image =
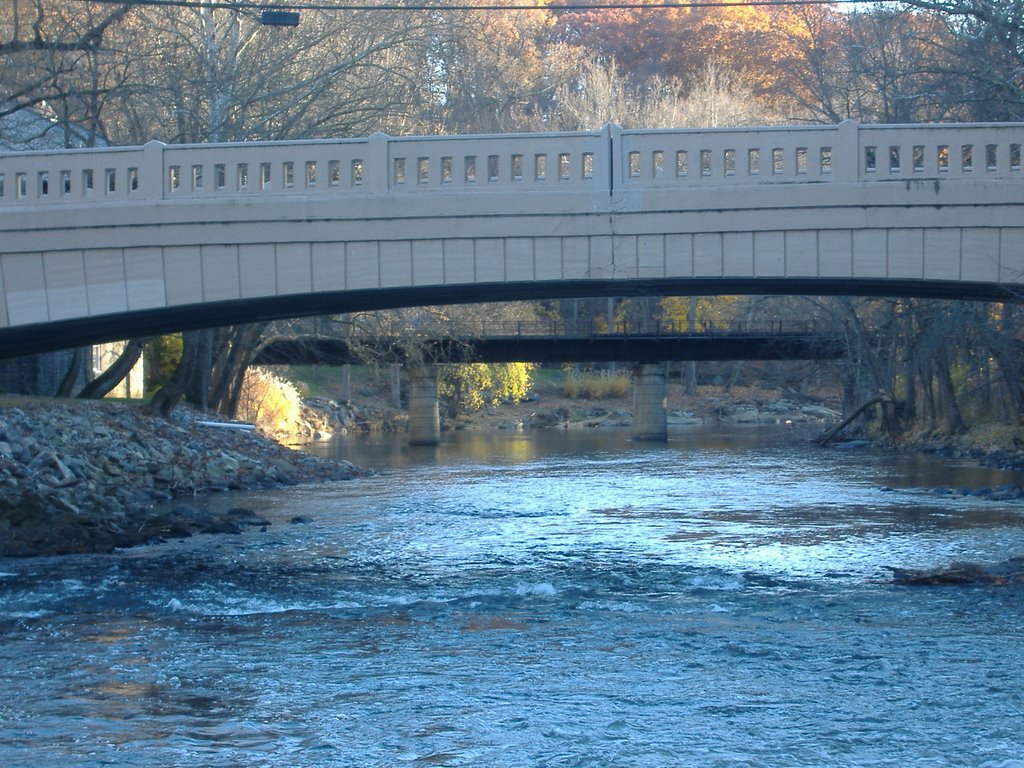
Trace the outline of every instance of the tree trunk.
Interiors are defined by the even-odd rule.
[[[351,401],[351,365],[345,364],[341,366],[340,377],[340,385],[339,400],[343,403],[347,403]]]
[[[864,412],[869,408],[885,401],[884,395],[876,395],[875,397],[863,403],[858,407],[835,427],[831,429],[818,439],[818,443],[823,446],[826,445],[847,426],[860,416]]]
[[[397,409],[401,407],[401,366],[395,362],[389,365],[389,380],[390,386],[391,406]]]
[[[909,423],[915,419],[917,407],[916,388],[916,378],[914,365],[908,363],[904,368],[904,377],[902,418]]]
[[[76,397],[80,399],[98,399],[105,396],[121,383],[134,367],[143,353],[144,346],[150,340],[147,338],[129,340],[115,362],[102,373],[84,386]]]
[[[936,361],[934,368],[936,376],[936,380],[943,404],[944,425],[947,431],[954,433],[966,431],[966,426],[957,401],[955,390],[950,373],[948,361],[943,358],[947,357],[943,354],[940,360]]]
[[[168,418],[173,410],[184,395],[195,370],[200,343],[197,335],[204,332],[191,331],[182,333],[182,356],[177,366],[165,385],[153,396],[146,408],[147,411]]]
[[[74,349],[72,359],[63,378],[58,386],[55,396],[59,398],[65,398],[70,397],[73,389],[79,378],[84,361],[85,355],[85,348],[79,347]]]
[[[187,401],[203,410],[208,410],[213,360],[213,338],[216,331],[212,328],[191,332],[196,346],[195,356],[190,375],[185,384],[185,390],[184,394]]]
[[[234,417],[237,411],[238,401],[245,374],[255,352],[259,340],[269,323],[255,323],[233,328],[224,344],[223,353],[217,367],[217,381],[210,398],[211,406],[224,416]]]
[[[937,428],[938,420],[938,415],[933,384],[933,377],[931,371],[931,366],[923,361],[919,363],[919,378],[921,385],[921,398],[923,412],[923,416],[926,422],[928,431],[932,431]]]
[[[240,401],[244,385],[245,377],[248,366],[238,366],[233,372],[225,400],[218,410],[223,415],[233,418],[237,416]]]
[[[209,400],[212,408],[221,413],[220,407],[230,384],[232,371],[234,367],[235,346],[234,341],[238,334],[239,327],[233,327],[220,329],[214,344],[214,349]]]
[[[1013,418],[1018,419],[1024,412],[1024,389],[1021,382],[1020,375],[1023,365],[1013,337],[1013,331],[1012,327],[984,333],[985,328],[981,329],[984,334],[983,338],[986,350],[992,355],[999,369],[998,373],[1006,393],[1009,408],[1013,414]]]

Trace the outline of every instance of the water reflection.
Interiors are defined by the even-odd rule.
[[[402,433],[377,433],[369,435],[346,435],[304,447],[308,452],[345,459],[372,469],[385,469],[471,462],[513,465],[557,458],[646,462],[648,457],[666,453],[676,461],[716,466],[719,457],[740,454],[766,472],[787,470],[794,458],[812,464],[809,474],[827,482],[831,473],[847,465],[851,473],[868,468],[872,485],[904,489],[979,488],[1022,482],[1022,473],[978,466],[973,462],[946,459],[927,454],[866,450],[821,449],[813,444],[814,433],[802,425],[754,427],[750,426],[700,425],[670,428],[668,444],[633,442],[628,429],[592,429],[513,431],[473,430],[446,432],[441,446],[410,446]]]

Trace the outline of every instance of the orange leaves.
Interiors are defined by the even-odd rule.
[[[443,132],[498,132],[522,130],[541,124],[544,98],[565,76],[562,72],[572,66],[557,44],[552,44],[554,17],[545,11],[482,10],[438,15],[438,30],[432,45],[432,70],[438,78],[434,90],[438,95],[436,126]],[[509,0],[509,5],[522,5],[518,0]],[[543,8],[547,3],[535,0],[537,6]]]
[[[651,75],[689,79],[711,62],[746,76],[748,85],[761,94],[768,92],[784,77],[783,66],[800,55],[795,41],[804,35],[797,9],[780,6],[753,5],[743,0],[736,0],[726,7],[653,9],[634,8],[598,10],[560,15],[569,42],[599,51],[602,55],[615,58],[623,69],[641,78]]]

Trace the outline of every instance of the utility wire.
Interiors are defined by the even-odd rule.
[[[683,0],[679,2],[617,2],[534,4],[511,3],[507,4],[489,3],[473,4],[463,3],[449,4],[441,2],[404,4],[391,2],[377,4],[367,3],[273,2],[265,3],[250,0],[150,0],[76,0],[74,1],[113,5],[135,5],[139,6],[250,10],[343,12],[341,11],[387,11],[391,12],[412,11],[532,11],[575,12],[609,10],[657,10],[713,8],[736,8],[744,6],[774,6],[778,7],[840,5],[871,5],[896,3],[902,0],[745,0],[730,2],[726,0]]]

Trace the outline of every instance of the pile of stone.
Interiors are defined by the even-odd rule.
[[[993,501],[1013,501],[1024,500],[1024,487],[1014,483],[1010,483],[994,487],[967,488],[965,487],[955,488],[943,487],[932,489],[933,494],[943,496],[982,498]]]
[[[900,585],[913,586],[961,585],[976,586],[984,585],[993,586],[1024,585],[1024,556],[1014,556],[1000,563],[989,565],[965,562],[952,563],[948,567],[924,570],[889,567],[893,574],[893,582]]]
[[[719,417],[724,423],[747,424],[802,423],[829,423],[838,421],[841,417],[840,413],[824,406],[815,404],[803,404],[784,399],[764,403],[760,401],[730,404],[728,408],[724,407],[719,410]]]
[[[308,398],[303,401],[303,418],[310,428],[310,433],[307,442],[329,438],[334,435],[400,431],[406,429],[408,421],[407,413],[403,410],[365,405],[357,405],[348,401],[341,402],[324,398]]]
[[[267,524],[242,509],[216,515],[189,505],[171,506],[160,502],[216,491],[256,489],[307,482],[351,479],[361,472],[350,463],[332,461],[293,451],[252,431],[214,426],[209,417],[184,408],[177,409],[171,421],[144,415],[137,407],[107,402],[75,402],[63,403],[26,401],[15,407],[0,407],[0,557],[110,551],[115,548],[199,532],[236,532],[248,526]]]

